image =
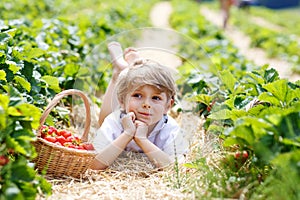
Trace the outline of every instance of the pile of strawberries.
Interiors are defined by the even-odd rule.
[[[83,143],[79,137],[74,135],[71,131],[65,130],[56,129],[56,127],[43,125],[41,129],[41,137],[47,141],[54,143],[58,145],[66,147],[75,149],[88,150],[94,150],[94,148],[92,144],[88,143]]]

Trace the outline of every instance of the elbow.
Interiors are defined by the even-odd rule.
[[[153,162],[153,163],[156,167],[156,168],[160,169],[168,167],[169,165],[173,163],[171,159],[167,157],[168,158],[166,158],[159,160],[160,161],[154,159]]]
[[[100,162],[99,160],[95,159],[94,159],[91,164],[89,168],[93,170],[104,170],[108,168],[108,166]]]

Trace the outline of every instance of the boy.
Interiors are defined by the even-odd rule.
[[[167,115],[168,112],[173,105],[176,92],[176,85],[169,70],[165,67],[156,62],[150,61],[144,61],[139,58],[134,49],[125,53],[125,58],[131,54],[132,58],[132,62],[130,66],[122,65],[125,67],[116,66],[122,68],[121,73],[117,76],[117,80],[114,85],[120,109],[109,114],[105,119],[98,130],[93,144],[98,153],[92,165],[91,169],[104,169],[111,165],[113,162],[124,150],[145,153],[149,159],[156,167],[160,168],[168,165],[174,161],[176,157],[180,157],[187,151],[188,143],[184,139],[180,128],[174,119]],[[115,60],[115,66],[122,62]],[[112,90],[108,96],[113,97]]]

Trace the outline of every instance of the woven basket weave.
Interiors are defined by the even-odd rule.
[[[41,129],[47,117],[51,111],[62,98],[68,95],[76,95],[80,96],[83,100],[85,106],[86,114],[86,119],[83,133],[81,137],[82,142],[87,142],[90,128],[91,121],[90,108],[89,102],[87,98],[84,93],[78,90],[74,89],[69,89],[71,90],[66,90],[56,95],[46,108],[41,117],[40,122],[40,127],[38,131],[37,140],[33,143],[39,156],[32,161],[36,164],[35,165],[39,172],[46,172],[46,174],[57,178],[67,176],[78,178],[88,169],[96,155],[96,151],[92,151],[75,149],[70,148],[61,146],[47,141],[41,138]]]

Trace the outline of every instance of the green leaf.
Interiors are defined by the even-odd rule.
[[[1,43],[5,43],[10,37],[10,35],[6,33],[0,33],[0,41]]]
[[[22,98],[20,93],[17,88],[13,87],[9,86],[11,87],[8,87],[7,91],[8,91],[10,97],[9,98],[9,106],[14,106],[19,104],[23,102],[24,101],[23,98]]]
[[[289,105],[290,105],[295,99],[300,97],[300,88],[296,88],[295,90],[289,89],[286,97],[286,104]],[[297,101],[299,101],[298,99]]]
[[[271,161],[273,165],[274,164],[278,166],[285,167],[286,167],[288,163],[291,164],[287,166],[292,167],[290,166],[294,165],[294,167],[299,169],[300,154],[300,150],[298,149],[292,152],[282,153],[277,156]]]
[[[252,107],[248,110],[248,114],[251,116],[259,116],[260,113],[265,109],[267,109],[267,107],[261,104],[257,105],[256,105]]]
[[[241,142],[237,139],[239,138],[229,137],[225,139],[223,143],[224,148],[225,147],[228,147],[233,146],[239,144],[243,145],[244,143],[245,142]]]
[[[245,142],[249,147],[249,145],[251,146],[254,142],[255,137],[254,136],[253,132],[250,126],[238,126],[233,129],[228,129],[231,130],[230,132],[225,135],[230,135],[231,138],[235,138],[236,139],[235,141],[241,140],[242,138],[243,142],[242,145],[245,145]],[[228,144],[228,141],[225,143]]]
[[[288,83],[285,79],[281,79],[271,83],[269,83],[263,86],[263,88],[264,88],[269,92],[275,97],[281,101],[281,103],[282,103],[286,102],[286,98],[288,93]]]
[[[27,151],[24,149],[25,148],[18,143],[20,142],[18,142],[13,138],[9,136],[7,136],[6,139],[6,143],[8,148],[10,148],[15,149],[13,150],[17,153],[20,153],[24,155],[27,155]]]
[[[16,33],[18,30],[17,28],[14,28],[10,29],[4,32],[10,35],[12,37],[14,37]]]
[[[75,76],[78,72],[80,67],[78,67],[80,66],[73,63],[69,63],[71,64],[67,64],[64,69],[64,72],[66,76],[71,76],[71,77]]]
[[[267,92],[265,92],[261,93],[258,97],[258,101],[259,100],[263,102],[267,102],[274,106],[281,106],[281,103],[278,98],[275,97],[271,94]]]
[[[33,59],[39,58],[40,56],[44,55],[46,51],[43,50],[38,48],[31,48],[24,53],[26,55],[27,59],[24,59],[30,62]]]
[[[23,200],[25,199],[24,196],[23,196],[21,191],[15,183],[11,182],[9,182],[9,184],[7,188],[6,187],[5,192],[4,194],[7,199],[16,200]]]
[[[254,71],[252,72],[247,73],[247,76],[245,77],[249,77],[254,80],[252,81],[255,82],[257,84],[263,84],[265,83],[263,78],[262,78],[260,73],[259,75],[259,72]]]
[[[278,79],[279,79],[279,75],[277,71],[275,69],[271,68],[272,69],[267,69],[265,72],[264,77],[267,83],[268,82],[272,82]]]
[[[30,92],[31,88],[31,86],[29,82],[27,80],[20,76],[15,76],[14,80],[21,86],[25,89],[28,91],[26,92]]]
[[[29,182],[33,180],[35,176],[35,172],[34,169],[30,168],[30,167],[23,164],[23,163],[20,162],[13,166],[13,171],[14,171],[13,175],[12,180],[17,181],[22,181]]]
[[[21,112],[24,117],[22,120],[31,121],[32,128],[37,129],[39,125],[39,121],[41,114],[41,113],[40,109],[35,106],[31,104],[24,103],[17,106],[15,107],[17,108],[19,112]]]
[[[34,64],[31,62],[24,61],[24,66],[21,71],[21,73],[25,78],[26,76],[27,81],[28,79],[30,83],[35,82],[31,79],[34,77],[34,73],[33,74],[34,68]],[[36,74],[39,74],[39,72],[35,70],[36,73],[35,74],[37,76]]]
[[[246,117],[241,120],[241,121],[244,126],[251,126],[254,134],[256,138],[260,138],[261,136],[266,134],[265,128],[266,129],[268,129],[272,127],[272,124],[271,124],[264,120],[260,118],[254,117]],[[238,121],[237,124],[240,124],[240,121]]]
[[[4,70],[0,70],[0,80],[6,81],[6,74]]]
[[[186,163],[185,162],[184,167],[192,169],[197,169],[198,167],[199,166],[195,163]]]
[[[47,182],[47,180],[42,177],[39,177],[39,185],[43,193],[49,195],[52,193],[52,187],[51,183]]]
[[[9,107],[8,110],[8,114],[11,116],[22,116],[22,113],[15,107]]]
[[[283,138],[280,142],[286,145],[290,145],[300,148],[300,142],[295,141],[291,139],[285,138]]]
[[[36,198],[37,189],[33,182],[31,181],[23,181],[20,183],[20,187],[24,196],[25,196],[27,200],[35,200]],[[24,174],[25,177],[28,174]]]
[[[196,102],[203,103],[208,106],[211,102],[212,100],[212,96],[204,94],[198,94],[190,98],[188,98],[188,100]]]
[[[46,82],[47,86],[51,89],[52,89],[56,92],[60,92],[59,82],[58,78],[51,76],[48,75],[41,77],[42,80]]]
[[[0,130],[5,129],[6,125],[7,114],[6,114],[9,103],[9,97],[2,94],[0,94]]]
[[[224,110],[220,110],[212,113],[208,116],[208,118],[213,119],[219,120],[220,119],[229,119],[233,116],[232,115],[231,111],[227,109],[222,109]]]
[[[207,132],[212,133],[217,133],[217,134],[225,132],[224,131],[224,127],[219,125],[212,124],[210,125],[209,126],[207,130]]]
[[[233,75],[229,70],[226,70],[222,71],[218,74],[220,74],[220,78],[223,83],[231,92],[232,94],[234,91],[235,85],[237,81],[235,77]]]
[[[247,112],[244,110],[233,109],[231,112],[231,119],[235,121],[236,120],[242,117],[247,115]]]
[[[13,74],[15,74],[19,71],[21,67],[18,67],[16,63],[12,61],[6,61],[6,65],[7,63],[9,66],[9,70],[13,72]]]
[[[6,59],[6,54],[1,52],[0,50],[0,64],[1,64],[5,63]]]

